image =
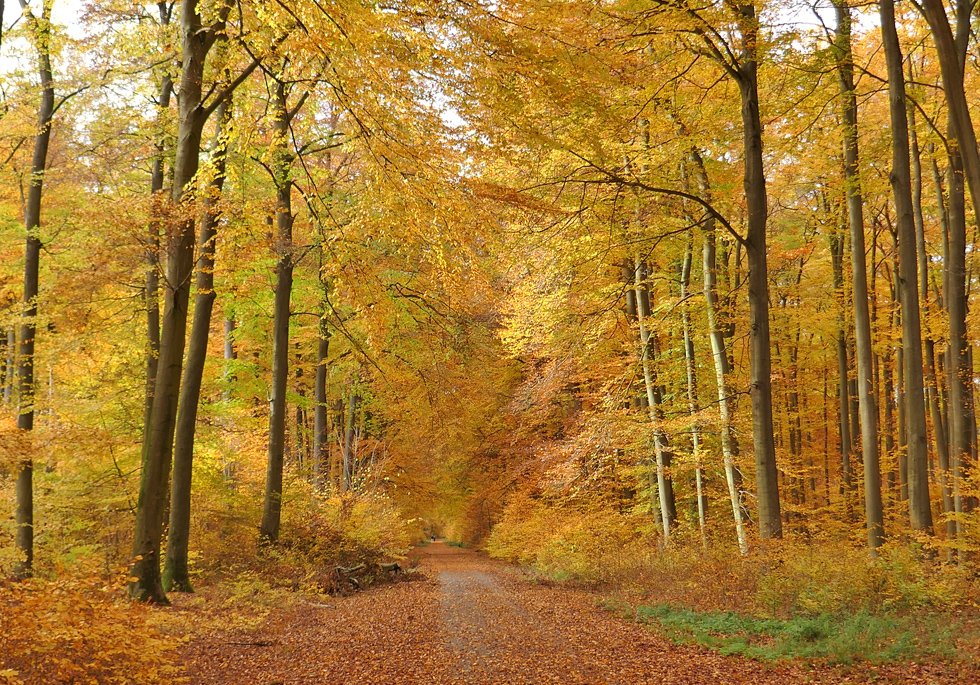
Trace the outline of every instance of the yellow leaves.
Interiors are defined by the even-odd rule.
[[[15,421],[9,417],[2,417],[0,421],[0,466],[11,467],[22,461],[31,457],[31,433],[17,428]]]
[[[64,573],[55,581],[38,580],[0,586],[0,670],[0,684],[45,685],[56,682],[107,682],[151,685],[180,682],[179,669],[171,664],[174,641],[161,635],[147,624],[150,609],[126,601],[116,588],[117,582],[107,586],[103,577],[88,570]]]
[[[19,672],[13,669],[4,669],[0,671],[0,682],[12,685],[21,685],[24,681],[18,678]]]

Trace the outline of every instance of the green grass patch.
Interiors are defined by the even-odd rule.
[[[448,546],[460,548],[465,548],[466,546],[464,543],[456,541],[445,541]]]
[[[931,619],[928,625],[910,618],[859,613],[851,616],[822,615],[810,617],[796,617],[785,620],[755,618],[728,612],[702,613],[666,605],[636,607],[632,614],[634,620],[659,627],[669,638],[678,643],[702,645],[726,655],[741,655],[765,661],[803,658],[846,664],[857,661],[886,662],[928,657],[950,658],[954,655],[954,641],[949,624],[941,624],[939,618]]]

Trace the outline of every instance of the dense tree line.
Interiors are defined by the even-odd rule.
[[[14,485],[16,573],[30,576],[34,562],[34,467],[71,459],[70,428],[101,426],[132,472],[132,597],[163,603],[169,590],[187,591],[198,454],[222,454],[218,470],[229,488],[259,459],[264,469],[257,547],[278,544],[290,473],[322,493],[384,492],[407,512],[485,536],[515,489],[546,493],[607,492],[655,517],[663,544],[689,531],[706,544],[729,540],[744,554],[755,536],[846,535],[860,525],[871,548],[909,533],[939,542],[962,561],[976,547],[977,443],[972,301],[980,159],[972,118],[975,3],[830,4],[645,2],[471,3],[407,0],[387,4],[202,0],[149,3],[92,1],[71,30],[52,21],[54,1],[22,2],[4,15],[3,49],[13,65],[4,75],[0,146],[3,158],[0,377],[9,424],[3,424],[4,466]]]

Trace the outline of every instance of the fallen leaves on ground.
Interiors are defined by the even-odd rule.
[[[436,543],[424,548],[418,582],[399,582],[340,600],[299,600],[269,611],[261,625],[242,629],[212,621],[210,630],[194,635],[180,651],[191,683],[214,685],[401,684],[438,685],[563,683],[625,685],[710,683],[757,684],[892,682],[897,683],[974,683],[980,681],[977,670],[941,664],[860,665],[843,668],[773,665],[673,644],[646,628],[626,622],[598,608],[595,596],[583,591],[534,584],[475,553]]]

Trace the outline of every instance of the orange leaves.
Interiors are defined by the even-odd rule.
[[[31,456],[31,436],[29,432],[18,429],[14,420],[10,416],[0,417],[0,468],[5,467],[9,468],[21,461]]]
[[[88,571],[88,575],[64,574],[57,581],[34,580],[16,584],[0,585],[0,683],[16,683],[20,685],[47,685],[51,683],[109,683],[151,685],[184,682],[179,676],[180,668],[172,664],[172,651],[177,641],[160,634],[147,623],[150,609],[122,600],[117,584],[107,585],[102,577]]]

